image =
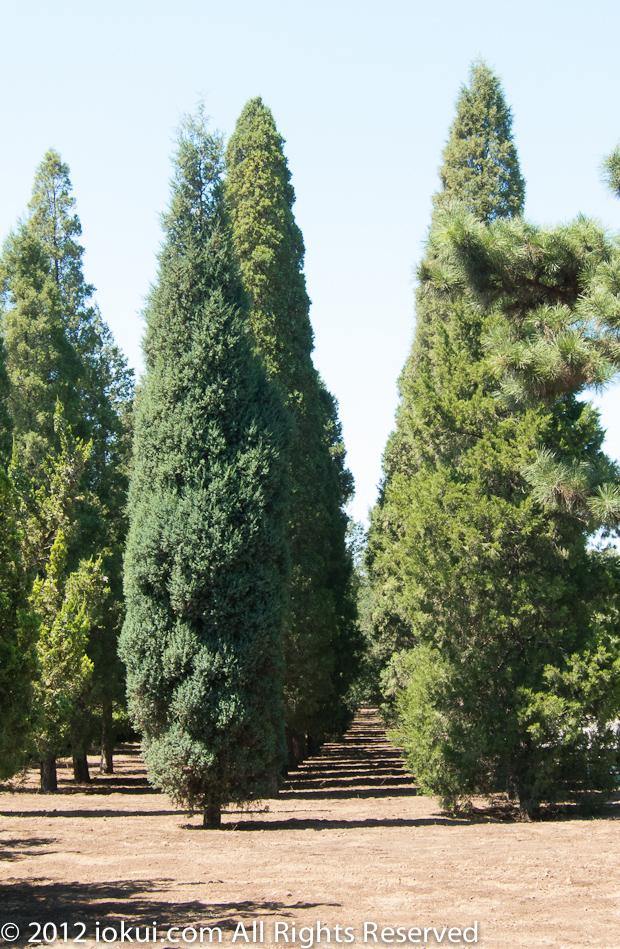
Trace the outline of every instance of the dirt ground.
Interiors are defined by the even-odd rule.
[[[92,765],[93,784],[76,787],[66,766],[61,769],[58,795],[36,794],[36,773],[0,793],[0,942],[18,947],[81,937],[84,946],[145,943],[168,947],[219,943],[240,946],[251,943],[309,948],[315,944],[420,946],[479,946],[485,949],[620,949],[620,802],[610,804],[602,817],[585,821],[569,815],[529,825],[499,818],[492,812],[477,812],[472,819],[455,819],[442,814],[436,800],[420,795],[371,710],[363,710],[342,743],[329,745],[297,771],[279,798],[244,811],[226,810],[222,831],[204,831],[199,816],[189,818],[148,785],[136,746],[124,746],[115,760],[115,775],[99,776]]]

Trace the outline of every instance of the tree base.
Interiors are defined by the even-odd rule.
[[[203,814],[203,828],[208,829],[219,829],[221,826],[221,807],[217,804],[210,804],[205,807]]]
[[[113,757],[113,750],[108,748],[104,749],[102,747],[100,762],[100,774],[114,774]]]
[[[73,755],[73,769],[75,782],[79,784],[90,783],[90,777],[87,756],[84,752],[84,754]]]
[[[44,760],[40,764],[41,793],[56,793],[58,789],[57,780],[56,758],[52,757]]]

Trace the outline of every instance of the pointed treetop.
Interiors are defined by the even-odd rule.
[[[441,207],[450,199],[456,198],[464,202],[469,210],[486,223],[498,218],[512,217],[523,212],[525,184],[520,172],[517,154],[512,137],[512,114],[506,103],[499,79],[482,60],[478,60],[471,65],[469,86],[462,86],[457,103],[457,112],[443,154],[443,163],[439,173],[444,189],[435,196],[435,207]]]
[[[36,172],[31,199],[29,203],[29,228],[39,239],[52,262],[52,273],[60,289],[64,307],[75,308],[82,306],[92,295],[95,288],[85,283],[82,271],[82,257],[85,250],[79,242],[82,231],[79,217],[74,211],[75,205],[69,173],[69,167],[55,150],[49,149]]]

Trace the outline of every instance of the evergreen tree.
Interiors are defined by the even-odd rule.
[[[288,541],[291,558],[291,578],[285,636],[287,730],[291,764],[303,757],[308,733],[316,742],[346,727],[350,713],[345,699],[356,672],[358,645],[356,632],[351,560],[345,545],[347,520],[343,509],[352,492],[352,479],[344,464],[344,453],[336,404],[312,364],[313,335],[309,317],[310,304],[303,275],[304,243],[292,211],[295,198],[283,145],[272,115],[259,97],[246,103],[227,148],[227,197],[244,284],[251,300],[253,341],[270,377],[280,388],[291,419],[293,436],[290,457],[292,495],[289,513]]]
[[[533,814],[539,802],[571,789],[586,793],[609,787],[614,749],[607,716],[613,704],[608,689],[599,704],[593,698],[606,676],[613,676],[615,611],[606,602],[606,594],[617,582],[615,565],[588,557],[583,523],[571,518],[555,518],[539,504],[526,475],[540,444],[567,457],[605,467],[597,413],[568,396],[550,405],[537,401],[516,408],[496,399],[498,378],[484,344],[496,324],[496,313],[474,303],[452,275],[437,235],[448,204],[445,193],[436,200],[435,220],[417,294],[417,324],[412,352],[403,372],[397,428],[386,451],[384,492],[374,512],[370,538],[369,566],[375,594],[374,616],[387,648],[402,650],[387,677],[396,687],[396,708],[402,742],[422,784],[452,803],[476,793],[506,791],[519,800],[524,817]],[[497,230],[521,205],[523,190],[517,165],[513,166],[514,189],[487,187],[505,175],[505,162],[499,160],[496,175],[480,164],[476,123],[486,125],[471,96],[461,96],[456,126],[472,130],[472,158],[467,162],[466,139],[460,141],[462,165],[472,180],[459,178],[463,205],[481,232],[495,219]],[[478,65],[472,73],[472,93],[486,67]],[[452,187],[451,168],[445,168],[441,179]],[[500,135],[496,133],[505,145],[510,126]]]
[[[146,376],[135,419],[135,467],[130,490],[130,525],[125,572],[127,612],[120,645],[127,665],[130,712],[143,737],[143,750],[150,778],[180,804],[203,809],[205,827],[219,826],[221,805],[266,793],[278,772],[283,746],[282,667],[282,614],[287,565],[284,529],[287,496],[286,459],[287,430],[282,403],[251,351],[246,303],[221,195],[222,146],[219,139],[207,133],[202,115],[183,124],[176,153],[170,210],[164,217],[165,242],[160,257],[159,277],[147,307]]]
[[[103,551],[105,573],[109,577],[111,594],[100,622],[90,631],[88,651],[95,668],[88,707],[74,724],[72,737],[76,778],[88,780],[86,749],[94,734],[94,706],[99,707],[103,723],[102,770],[112,771],[112,742],[111,723],[113,701],[123,701],[124,675],[117,653],[117,640],[122,620],[122,552],[127,528],[125,515],[130,447],[129,416],[133,394],[133,376],[92,299],[94,288],[84,280],[82,261],[84,250],[80,243],[81,225],[76,213],[68,167],[54,150],[48,150],[36,173],[27,224],[28,232],[39,241],[50,263],[50,275],[56,286],[64,333],[78,359],[73,396],[79,408],[79,414],[71,420],[75,434],[93,443],[83,478],[82,487],[88,499],[76,511],[80,529],[67,553],[72,566],[97,551]]]

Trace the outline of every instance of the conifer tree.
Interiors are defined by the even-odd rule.
[[[111,595],[107,600],[105,612],[89,636],[89,654],[95,668],[88,705],[73,723],[72,738],[76,779],[88,780],[86,749],[93,735],[95,705],[99,708],[103,725],[102,748],[102,771],[112,770],[112,743],[111,722],[113,701],[123,701],[124,675],[117,653],[117,641],[122,618],[122,552],[126,530],[125,509],[130,448],[129,415],[133,394],[133,376],[92,299],[94,288],[85,281],[82,261],[84,250],[80,243],[81,223],[76,213],[68,167],[57,152],[50,148],[36,172],[26,227],[30,235],[38,240],[49,261],[50,277],[55,285],[64,334],[76,357],[76,369],[71,396],[78,410],[70,419],[75,435],[93,443],[81,486],[87,499],[76,510],[79,528],[67,555],[72,566],[96,552],[103,552],[105,573],[109,578]]]
[[[127,611],[121,643],[128,674],[129,707],[135,724],[143,736],[143,750],[150,778],[180,804],[203,810],[205,827],[219,827],[222,805],[267,793],[278,771],[283,752],[282,657],[282,616],[287,570],[284,530],[287,494],[286,453],[288,435],[283,406],[251,350],[246,302],[222,198],[222,146],[200,115],[183,123],[176,152],[170,209],[163,218],[165,234],[158,279],[147,306],[146,376],[135,419],[135,467],[130,490],[130,523],[125,572]]]
[[[293,439],[290,456],[292,494],[289,514],[288,541],[291,558],[291,578],[285,636],[287,729],[291,764],[303,757],[307,734],[317,741],[344,728],[350,718],[345,696],[356,673],[358,645],[354,619],[351,560],[345,546],[347,523],[344,507],[352,492],[352,478],[344,466],[344,452],[336,404],[312,364],[313,334],[309,316],[310,304],[303,275],[304,243],[292,210],[295,197],[283,148],[272,114],[259,97],[246,103],[227,148],[227,198],[244,284],[251,300],[254,345],[270,377],[282,392],[292,423]]]
[[[386,452],[384,493],[373,515],[368,560],[375,593],[375,619],[387,648],[405,650],[391,667],[401,739],[422,784],[452,803],[476,793],[506,791],[518,800],[525,818],[535,812],[537,804],[571,788],[586,793],[609,787],[614,752],[607,717],[613,704],[609,689],[598,706],[593,697],[605,676],[613,675],[614,610],[605,605],[606,592],[617,587],[616,566],[588,556],[583,525],[574,519],[555,518],[539,504],[526,475],[539,445],[602,466],[602,434],[595,412],[568,396],[551,405],[536,402],[516,408],[496,399],[498,378],[484,346],[496,318],[487,307],[476,305],[452,277],[436,236],[449,204],[445,195],[437,197],[434,225],[417,292],[417,324],[412,352],[401,377],[401,400],[396,429]],[[496,176],[480,161],[476,123],[485,127],[484,113],[472,108],[476,98],[469,94],[458,106],[457,127],[471,129],[472,155],[467,162],[466,138],[460,140],[462,166],[470,175],[453,178],[451,167],[442,171],[442,182],[464,191],[459,204],[482,232],[495,219],[497,229],[521,206],[523,191],[518,166],[511,179],[515,190],[488,187],[505,174],[505,162],[499,160]],[[478,64],[472,72],[472,95],[486,68]],[[590,734],[584,729],[589,717],[597,723]],[[464,121],[465,104],[472,112],[471,121]],[[489,145],[489,155],[501,153]]]

